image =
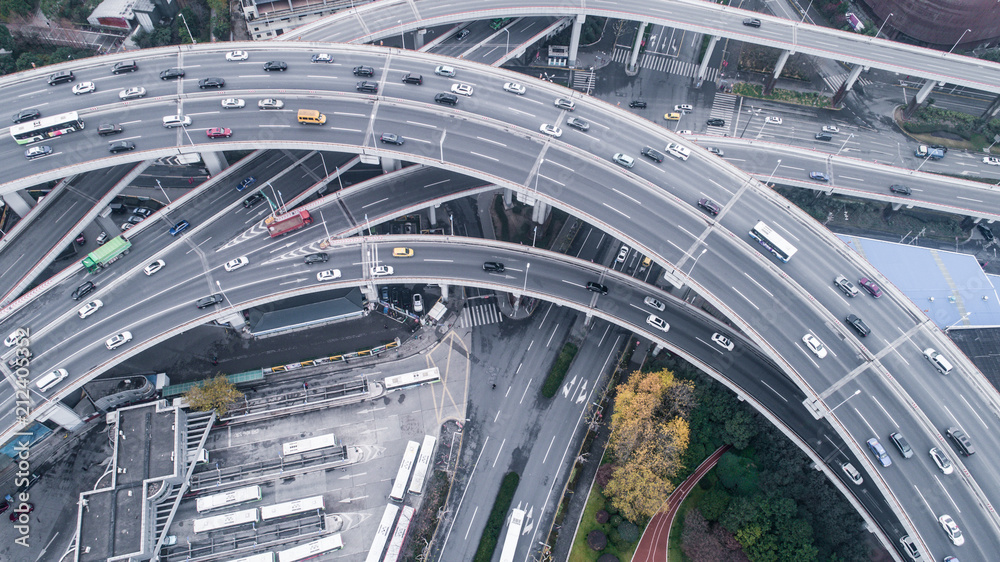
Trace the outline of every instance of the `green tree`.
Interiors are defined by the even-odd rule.
[[[190,389],[184,396],[190,408],[196,411],[204,411],[215,410],[218,417],[223,417],[228,411],[230,405],[243,398],[243,393],[237,390],[225,375],[220,374],[213,378],[206,380]]]
[[[759,476],[750,459],[736,455],[731,452],[727,452],[720,459],[716,466],[716,470],[720,483],[735,495],[744,496],[749,496],[758,491],[758,482]]]
[[[0,16],[6,19],[15,14],[26,16],[30,15],[33,6],[28,2],[24,0],[0,0]]]
[[[15,48],[15,43],[13,38],[8,28],[4,25],[0,25],[0,49],[10,52],[14,52]]]
[[[731,497],[725,490],[718,486],[716,486],[706,492],[702,497],[698,505],[701,512],[705,519],[709,521],[718,521],[725,511],[729,504]]]

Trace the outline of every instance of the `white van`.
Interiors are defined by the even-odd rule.
[[[192,124],[191,118],[189,116],[179,115],[172,115],[168,116],[163,116],[162,121],[163,127],[168,128],[174,128],[182,126],[186,127]]]
[[[68,376],[67,370],[63,368],[60,368],[40,378],[35,383],[40,392],[44,392],[50,389],[62,380]]]
[[[924,356],[930,361],[941,374],[948,375],[953,368],[952,364],[941,354],[932,348],[928,348],[922,351]]]
[[[690,149],[681,145],[677,143],[669,143],[665,148],[667,152],[679,159],[686,161],[690,155]]]

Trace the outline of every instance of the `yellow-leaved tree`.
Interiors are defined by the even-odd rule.
[[[215,410],[218,417],[223,417],[228,411],[229,406],[243,398],[243,393],[237,390],[225,375],[220,374],[215,377],[204,381],[190,389],[184,396],[190,408],[196,411],[204,411]]]

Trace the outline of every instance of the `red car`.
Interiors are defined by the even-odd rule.
[[[16,522],[21,514],[33,512],[34,508],[33,504],[27,503],[28,508],[27,512],[21,511],[13,511],[9,516],[10,522]]]
[[[207,133],[208,138],[227,138],[231,136],[233,132],[228,128],[224,128],[217,127],[213,128],[208,128]]]
[[[878,298],[882,296],[882,292],[878,285],[868,278],[864,277],[859,280],[859,285],[869,292],[873,297]]]

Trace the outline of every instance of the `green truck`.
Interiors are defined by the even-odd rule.
[[[131,242],[121,236],[117,236],[86,256],[82,261],[83,266],[91,273],[97,272],[123,255],[127,254],[131,246]]]

